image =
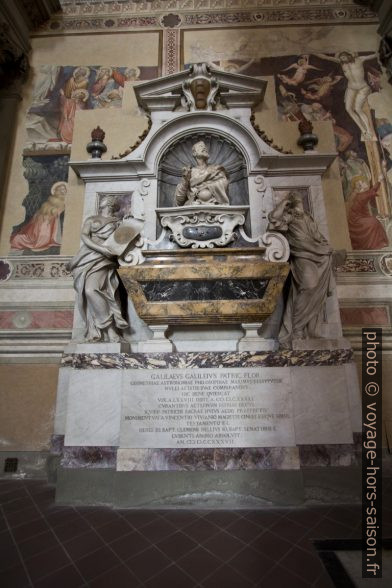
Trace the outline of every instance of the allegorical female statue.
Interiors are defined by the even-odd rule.
[[[224,167],[217,165],[208,165],[209,152],[204,142],[201,141],[193,145],[192,153],[195,158],[197,163],[197,167],[185,167],[183,170],[183,178],[181,183],[177,186],[175,194],[176,202],[178,206],[198,204],[229,204],[229,198],[227,193],[228,181],[227,175]]]
[[[290,347],[293,339],[314,338],[319,338],[324,311],[324,307],[327,297],[330,293],[330,285],[332,274],[332,249],[326,239],[319,230],[312,216],[304,211],[302,195],[294,191],[275,208],[269,215],[269,223],[268,230],[282,232],[286,237],[290,246],[291,286],[283,318],[283,322],[279,337],[279,341],[283,347]]]
[[[68,264],[74,278],[74,287],[76,291],[78,308],[86,327],[85,334],[86,340],[93,342],[107,341],[116,342],[120,341],[120,335],[121,331],[128,328],[128,324],[122,315],[118,289],[119,281],[117,274],[117,255],[127,247],[136,236],[140,234],[142,223],[135,219],[126,227],[120,226],[122,222],[118,217],[114,216],[117,208],[113,197],[107,196],[101,200],[99,214],[87,218],[83,224],[81,237],[82,245],[79,251]],[[122,230],[121,238],[117,243],[114,236],[116,231]]]

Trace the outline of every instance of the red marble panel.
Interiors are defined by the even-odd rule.
[[[73,322],[73,310],[45,310],[27,311],[4,311],[0,312],[0,329],[68,329],[72,328]]]
[[[365,326],[370,325],[389,326],[390,324],[389,310],[387,306],[373,306],[369,307],[350,307],[340,308],[340,313],[343,326]]]

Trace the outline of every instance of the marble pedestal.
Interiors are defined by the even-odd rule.
[[[354,482],[359,468],[358,447],[361,418],[356,371],[351,350],[284,351],[173,353],[72,353],[64,356],[61,371],[55,441],[62,461],[58,473],[58,502],[93,504],[102,502],[118,506],[141,507],[199,506],[230,508],[236,505],[297,504],[307,501],[356,500],[360,494]],[[317,471],[323,483],[318,486]],[[294,489],[289,493],[287,483]]]
[[[275,339],[265,339],[259,335],[259,330],[262,326],[262,323],[243,323],[241,325],[245,332],[244,336],[240,340],[238,344],[238,352],[247,351],[274,351],[278,349],[279,345],[278,341]]]
[[[167,338],[165,334],[168,328],[168,324],[165,325],[150,325],[150,328],[153,334],[152,338],[146,341],[142,341],[137,344],[138,352],[145,353],[150,353],[173,352],[173,345],[169,339]]]

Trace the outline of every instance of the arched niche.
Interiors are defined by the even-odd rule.
[[[209,164],[222,165],[226,170],[229,181],[228,193],[231,205],[249,205],[249,199],[246,161],[244,156],[233,142],[215,132],[198,132],[194,131],[178,139],[169,145],[163,153],[158,164],[158,208],[175,206],[175,188],[181,181],[183,168],[187,166],[195,167],[196,161],[192,154],[192,146],[199,141],[204,141],[210,154]]]

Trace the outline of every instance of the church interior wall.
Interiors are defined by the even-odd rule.
[[[78,250],[82,218],[84,185],[66,165],[70,157],[74,160],[87,159],[86,148],[92,129],[99,125],[106,133],[105,142],[108,148],[105,159],[117,156],[135,143],[148,125],[147,119],[137,106],[133,91],[134,83],[160,76],[166,58],[162,42],[162,28],[147,31],[137,30],[107,34],[97,33],[38,35],[32,39],[31,70],[20,107],[0,238],[0,255],[11,273],[6,275],[0,297],[0,326],[8,341],[14,337],[16,341],[30,339],[56,347],[51,362],[34,357],[34,363],[20,351],[22,342],[12,357],[4,354],[0,368],[1,393],[0,426],[2,433],[0,451],[46,451],[53,429],[53,416],[58,367],[62,348],[71,336],[70,314],[74,304],[72,284],[64,269],[67,259]],[[377,24],[372,23],[295,26],[226,27],[182,30],[175,50],[181,57],[181,67],[194,62],[205,61],[223,69],[260,77],[268,82],[264,105],[255,111],[255,123],[279,146],[294,153],[303,152],[297,144],[299,118],[289,110],[290,102],[297,107],[301,90],[311,96],[303,103],[308,106],[315,102],[323,107],[311,119],[319,139],[318,152],[325,153],[336,151],[336,140],[359,142],[358,133],[352,131],[352,122],[344,115],[348,128],[341,127],[328,109],[344,108],[344,77],[335,64],[323,62],[319,55],[348,51],[370,56],[378,47]],[[337,159],[324,176],[323,184],[330,239],[334,248],[354,253],[337,276],[339,297],[345,301],[342,314],[346,335],[354,341],[358,357],[361,313],[376,309],[370,325],[384,327],[386,345],[390,350],[391,318],[389,302],[392,267],[391,185],[385,184],[385,211],[373,209],[372,215],[389,215],[384,224],[389,240],[385,247],[361,250],[352,246],[347,219],[347,201],[352,195],[344,187],[344,178]],[[10,239],[39,212],[41,206],[50,197],[51,178],[67,184],[65,198],[55,213],[57,247],[31,249],[22,238],[18,249],[12,250]],[[374,83],[372,119],[392,128],[392,88],[374,59],[366,71],[368,83]],[[74,125],[72,129],[61,128],[60,104],[68,83],[77,68],[88,68],[85,82],[70,90],[69,101],[74,90],[81,90],[78,104],[73,106]],[[285,84],[278,76],[293,77],[294,70],[288,68],[305,54],[315,69],[308,77],[330,76],[330,90],[319,84],[309,89],[306,78],[296,85]],[[384,417],[387,434],[392,419],[392,361],[387,352],[384,359]],[[100,103],[97,85],[103,67],[119,73],[117,80]],[[376,148],[380,166],[391,179],[392,153],[381,147],[379,134]],[[35,201],[26,217],[26,197],[35,190]],[[42,173],[42,190],[34,183],[34,174]],[[30,161],[30,180],[23,177],[28,157]],[[13,301],[19,289],[25,290],[17,305]],[[53,315],[58,308],[69,315]],[[341,161],[349,148],[339,152]],[[37,98],[40,83],[44,93]]]
[[[0,394],[0,422],[2,451],[12,452],[19,451],[48,451],[53,427],[53,418],[55,405],[58,370],[58,365],[42,364],[18,364],[17,368],[13,365],[0,365],[0,377],[2,384]]]

